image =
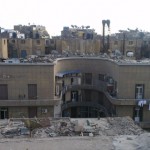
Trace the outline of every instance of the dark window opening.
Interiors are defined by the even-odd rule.
[[[37,85],[35,84],[28,84],[28,98],[31,99],[37,99]]]

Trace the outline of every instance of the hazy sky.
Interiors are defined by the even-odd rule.
[[[22,24],[23,25],[28,25],[28,23],[33,24],[33,23],[39,25],[44,25],[48,31],[50,35],[60,35],[63,26],[68,26],[75,25],[80,26],[85,25],[90,25],[90,27],[95,29],[97,33],[102,34],[102,23],[101,23],[103,19],[110,19],[111,23],[110,25],[111,29],[111,33],[117,32],[120,29],[125,29],[129,28],[133,29],[138,28],[146,31],[150,31],[150,0],[0,0],[0,27],[12,29],[14,25]]]

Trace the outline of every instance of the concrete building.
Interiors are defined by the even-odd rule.
[[[88,40],[78,39],[56,39],[56,50],[60,52],[61,54],[64,50],[65,51],[69,53],[76,54],[74,53],[79,54],[94,54],[92,53],[96,54],[99,54],[100,52],[100,50],[101,44],[99,39]]]
[[[39,117],[54,117],[54,111],[56,116],[57,113],[55,111],[55,107],[59,104],[59,100],[55,98],[55,93],[54,72],[54,64],[35,64],[7,63],[1,63],[0,66],[0,119],[10,118],[15,117],[19,118],[20,117],[29,117],[31,118],[36,116]]]
[[[49,35],[45,27],[40,25],[32,25],[28,24],[30,25],[16,25],[14,26],[14,30],[19,31],[21,33],[25,34],[25,38],[31,38],[35,39],[44,38],[49,38]]]
[[[5,38],[0,38],[0,58],[4,58],[4,59],[8,58],[8,50],[7,45],[8,47],[7,39]]]
[[[9,39],[8,40],[8,48],[9,58],[24,58],[29,55],[41,55],[50,54],[53,49],[54,47],[55,49],[55,46],[51,39],[33,39],[29,38],[25,39],[17,39],[11,38]]]
[[[149,73],[150,62],[143,62],[139,63],[135,61],[131,62],[125,61],[115,61],[107,59],[93,58],[67,58],[58,60],[55,68],[56,84],[57,90],[60,89],[62,90],[62,99],[63,103],[62,108],[62,116],[67,116],[68,115],[72,117],[97,117],[99,114],[101,117],[108,116],[131,116],[134,120],[139,121],[143,123],[150,123],[149,116],[150,118],[150,110],[149,106],[150,100],[149,88],[150,84],[149,79]],[[61,93],[57,91],[57,95]]]
[[[150,61],[141,62],[133,60],[127,61],[119,60],[114,60],[106,58],[86,57],[70,57],[66,58],[60,58],[52,63],[10,63],[0,63],[0,119],[15,117],[21,117],[21,115],[27,117],[35,117],[33,116],[42,117],[64,116],[77,117],[92,117],[121,116],[130,116],[135,120],[146,126],[150,125],[150,90],[149,92],[150,86],[149,78],[150,72]]]

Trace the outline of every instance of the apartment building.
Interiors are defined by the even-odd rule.
[[[4,58],[4,59],[8,58],[8,52],[7,43],[7,39],[5,38],[0,38],[0,58]]]
[[[135,120],[146,126],[150,125],[150,84],[149,79],[150,71],[150,61],[138,61],[114,60],[106,58],[90,57],[69,57],[65,58],[60,58],[52,63],[0,63],[0,119],[25,116],[23,117],[56,117],[60,116],[67,117],[86,118],[116,116],[130,116]]]
[[[9,63],[1,63],[0,66],[0,119],[10,118],[15,117],[19,118],[22,117],[29,117],[31,118],[36,116],[37,117],[53,117],[57,114],[56,110],[59,103],[59,99],[56,98],[54,92],[55,94],[54,88],[55,90],[54,79],[54,65],[52,64],[42,64],[38,63],[34,64],[12,63],[13,62]]]
[[[9,39],[8,40],[8,52],[9,58],[26,58],[26,56],[31,55],[41,55],[50,54],[52,50],[53,46],[53,42],[51,45],[51,40],[49,39],[33,39],[29,38],[25,39],[17,39],[11,38]]]
[[[65,58],[57,60],[55,68],[56,90],[55,94],[62,96],[62,116],[79,117],[95,117],[102,116],[100,117],[113,116],[130,116],[135,120],[143,123],[145,126],[150,123],[150,106],[149,108],[150,100],[150,94],[149,89],[150,85],[149,78],[150,71],[149,73],[150,62],[139,62],[117,61],[101,58]]]

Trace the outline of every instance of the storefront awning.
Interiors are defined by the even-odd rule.
[[[60,72],[55,75],[58,77],[63,77],[64,75],[71,74],[76,74],[81,72],[78,70],[69,70],[71,71],[66,71]]]

